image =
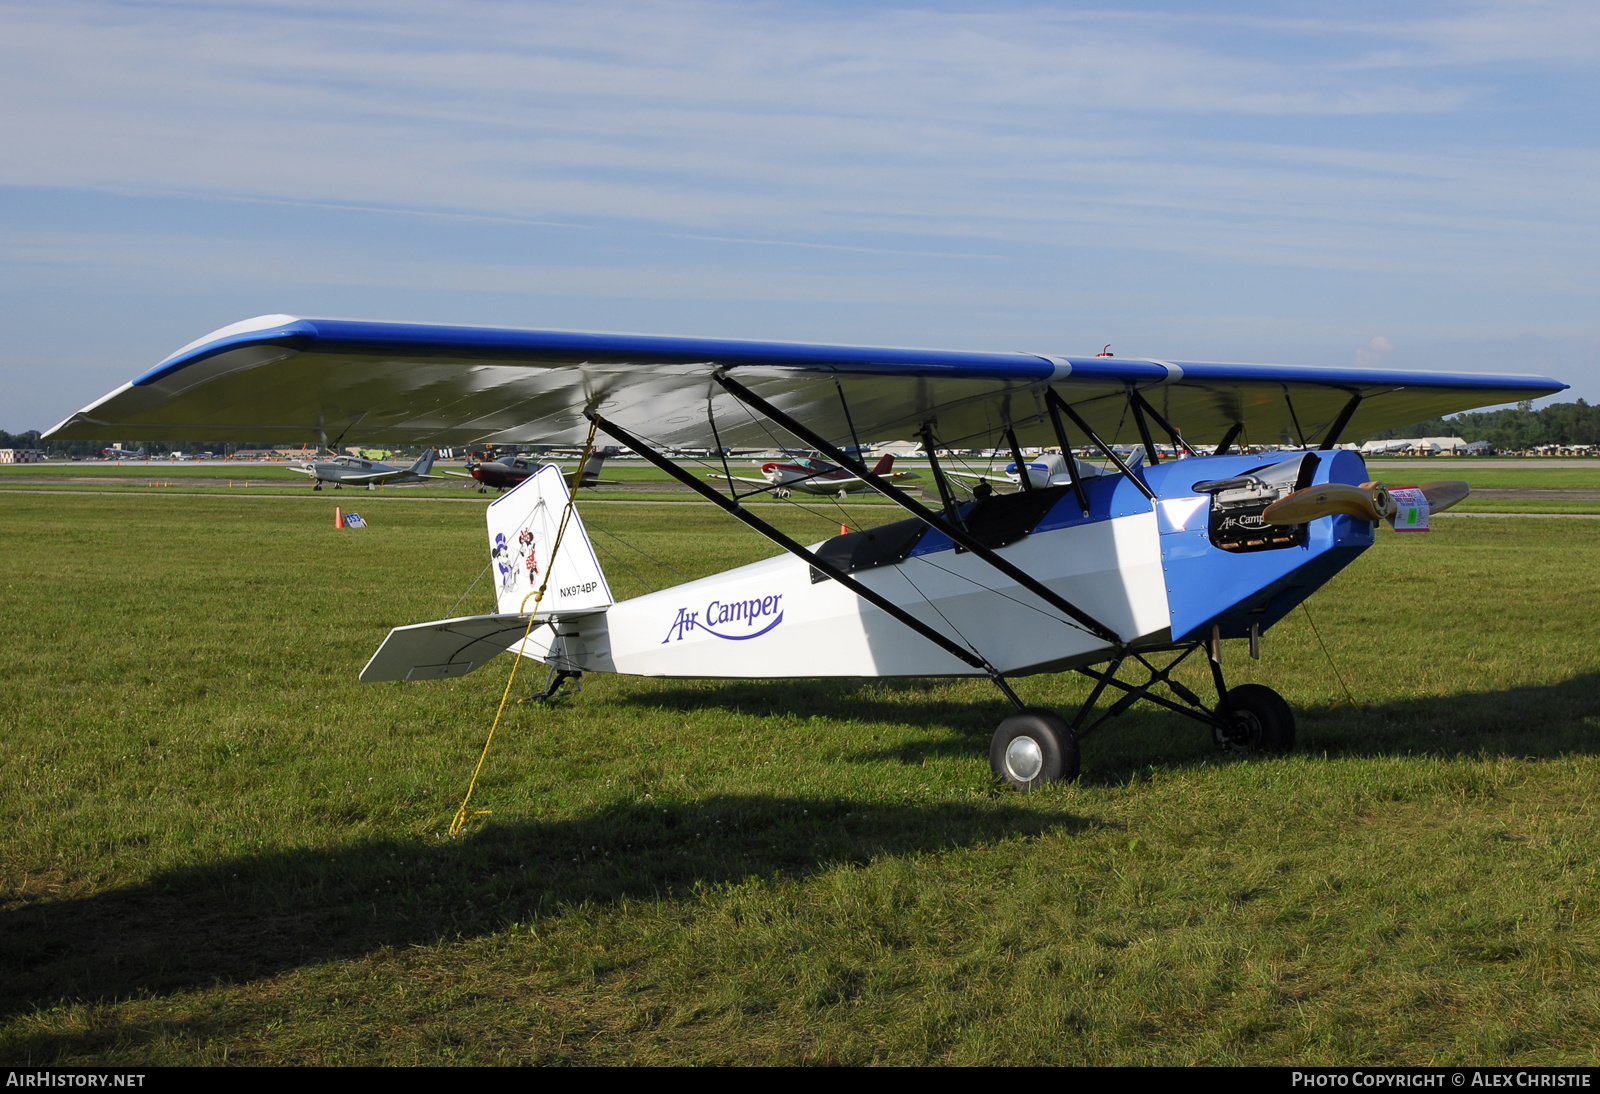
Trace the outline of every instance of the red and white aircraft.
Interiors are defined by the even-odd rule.
[[[763,478],[710,474],[711,479],[758,483],[775,487],[773,495],[780,498],[789,496],[792,491],[823,495],[833,494],[842,497],[867,487],[866,482],[853,472],[823,460],[810,457],[799,457],[786,462],[767,462],[762,465]],[[921,477],[914,471],[892,472],[894,456],[886,453],[872,469],[872,473],[886,480],[895,481]]]

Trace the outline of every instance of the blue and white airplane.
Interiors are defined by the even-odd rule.
[[[552,681],[587,672],[721,678],[987,676],[1016,709],[996,728],[989,754],[995,777],[1020,788],[1076,776],[1080,736],[1141,700],[1197,720],[1225,749],[1287,751],[1295,741],[1294,712],[1276,692],[1259,684],[1227,686],[1222,643],[1259,638],[1376,541],[1381,525],[1412,531],[1467,492],[1459,482],[1386,489],[1339,439],[1469,409],[1550,395],[1566,386],[1544,377],[927,350],[325,320],[271,315],[235,324],[198,341],[54,427],[47,438],[200,439],[233,435],[300,444],[337,430],[353,444],[588,445],[600,434],[629,448],[783,549],[777,557],[627,600],[615,601],[576,511],[558,553],[554,536],[571,497],[558,471],[545,467],[487,507],[491,558],[498,566],[498,613],[394,628],[361,674],[364,680],[419,680],[464,675],[508,649],[550,665]],[[784,433],[904,509],[903,520],[802,545],[743,504],[738,482],[714,487],[672,452],[767,446]],[[958,501],[936,453],[947,448],[1008,448],[1023,469],[1022,445],[1068,453],[1087,444],[1105,456],[1107,472],[1017,474],[1018,491]],[[942,505],[931,508],[852,457],[864,444],[921,436]],[[1075,671],[1095,681],[1089,699],[1069,717],[1022,705],[1007,680],[1022,674]],[[1207,700],[1170,675],[1176,664],[1199,652],[1210,667],[1216,698]],[[1263,456],[1234,451],[1239,437],[1296,448]],[[1155,437],[1180,450],[1210,455],[1164,459]],[[1116,445],[1138,444],[1143,463],[1122,460]]]

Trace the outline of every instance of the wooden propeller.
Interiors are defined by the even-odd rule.
[[[1299,490],[1267,507],[1262,514],[1263,522],[1280,525],[1298,525],[1326,516],[1341,514],[1373,522],[1393,516],[1397,506],[1386,488],[1381,482],[1368,482],[1358,486],[1339,483],[1330,483]],[[1470,494],[1469,484],[1459,481],[1440,481],[1422,484],[1417,487],[1428,501],[1429,510],[1436,513],[1455,505]]]
[[[1422,491],[1428,502],[1430,513],[1437,513],[1449,508],[1466,498],[1471,491],[1467,482],[1455,480],[1447,480],[1419,484],[1416,488]]]
[[[1386,490],[1380,483],[1369,483],[1359,487],[1343,483],[1328,483],[1298,490],[1267,507],[1262,514],[1262,520],[1269,524],[1298,525],[1329,515],[1342,514],[1369,521],[1378,521],[1394,508]]]

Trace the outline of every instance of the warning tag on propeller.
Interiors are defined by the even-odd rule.
[[[1427,499],[1422,490],[1417,487],[1390,488],[1389,494],[1397,508],[1389,521],[1396,532],[1425,532],[1429,530],[1429,507]]]

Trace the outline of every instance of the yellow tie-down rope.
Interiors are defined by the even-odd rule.
[[[467,791],[449,829],[449,835],[453,837],[461,831],[471,816],[488,815],[493,811],[485,810],[469,811],[469,804],[494,736],[511,692],[520,663],[524,658],[522,652],[535,620],[539,606],[552,575],[555,561],[571,516],[575,510],[576,492],[581,482],[598,426],[597,420],[591,426],[551,552],[546,563],[544,579],[539,588],[524,598],[519,611],[526,610],[529,597],[533,599],[533,611],[529,613],[529,619],[501,701]]]

